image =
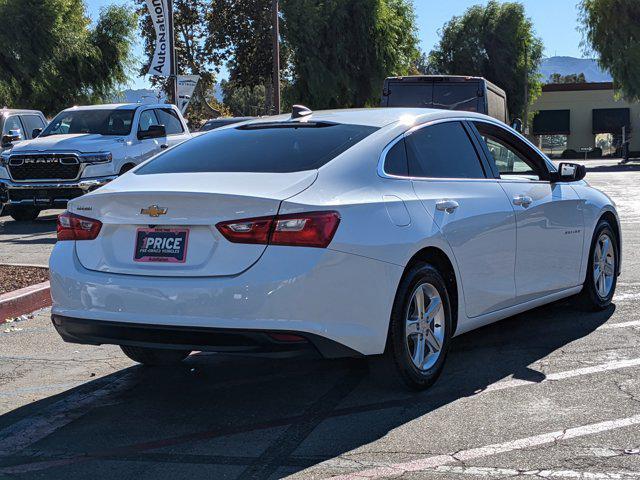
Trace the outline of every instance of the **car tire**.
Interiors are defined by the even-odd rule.
[[[443,369],[451,340],[453,326],[449,296],[446,284],[438,270],[430,264],[421,262],[408,269],[399,286],[394,303],[390,320],[389,332],[385,352],[380,360],[387,374],[393,376],[412,390],[423,390],[431,386],[439,377]],[[419,291],[422,292],[423,316],[418,315]],[[420,358],[417,348],[423,348],[424,360]]]
[[[601,219],[594,232],[589,253],[585,283],[581,292],[578,296],[578,303],[587,310],[598,311],[606,309],[611,303],[616,290],[619,257],[617,236],[609,221]],[[604,277],[600,274],[604,272]]]
[[[39,216],[41,209],[36,207],[24,206],[9,206],[8,209],[8,214],[16,221],[22,222],[25,221],[33,221]]]
[[[169,366],[178,364],[188,357],[191,351],[185,350],[160,349],[143,347],[128,346],[122,345],[121,348],[125,355],[126,355],[132,360],[147,366]]]

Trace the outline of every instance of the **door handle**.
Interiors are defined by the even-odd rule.
[[[453,200],[440,200],[436,202],[436,209],[440,211],[443,211],[447,213],[453,213],[459,206],[458,202],[457,202]]]
[[[513,197],[513,204],[517,206],[528,207],[533,201],[533,200],[530,196],[524,195],[517,195]]]
[[[165,149],[169,148],[169,145],[167,144],[161,144],[160,147],[161,149]]]

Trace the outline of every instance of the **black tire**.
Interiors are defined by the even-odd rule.
[[[189,351],[165,349],[161,349],[142,347],[128,346],[122,345],[121,348],[124,353],[131,359],[136,362],[149,366],[169,366],[178,364],[188,357],[191,352]]]
[[[598,224],[593,235],[590,248],[585,282],[582,291],[578,295],[577,299],[580,306],[587,310],[594,311],[600,311],[605,309],[611,304],[615,291],[617,283],[617,275],[619,267],[619,263],[618,239],[613,228],[607,220],[603,219]],[[595,281],[594,274],[595,259],[594,254],[598,241],[604,233],[610,238],[614,254],[614,273],[611,287],[609,293],[605,296],[601,296],[598,292]]]
[[[25,206],[9,206],[8,211],[9,215],[16,221],[34,221],[39,215],[41,209],[37,207]]]
[[[119,175],[122,175],[127,172],[134,168],[137,165],[133,164],[125,164],[120,170]]]
[[[399,286],[394,303],[391,316],[387,343],[384,355],[377,360],[377,369],[384,370],[384,374],[390,375],[411,389],[416,390],[424,390],[431,386],[439,377],[443,369],[451,339],[453,326],[449,296],[446,285],[441,275],[436,268],[429,264],[420,262],[410,268],[405,274]],[[429,369],[421,370],[415,365],[411,358],[410,348],[405,334],[406,328],[406,320],[414,293],[420,284],[428,284],[436,288],[442,302],[441,306],[444,316],[444,338],[441,344],[440,354],[436,361]]]

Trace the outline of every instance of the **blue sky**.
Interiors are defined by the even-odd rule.
[[[577,0],[520,0],[524,4],[528,15],[533,22],[536,33],[543,41],[545,45],[545,56],[571,56],[580,58],[584,56],[580,46],[581,35],[578,31],[578,15]],[[470,6],[477,4],[486,4],[489,0],[414,0],[414,3],[422,49],[428,53],[438,41],[438,31],[453,15],[460,15]],[[88,7],[88,13],[93,19],[97,18],[100,8],[109,4],[133,5],[133,0],[85,0]],[[133,78],[129,86],[133,88],[144,88],[149,86],[145,78]],[[142,58],[141,45],[137,44],[134,49],[137,57]]]

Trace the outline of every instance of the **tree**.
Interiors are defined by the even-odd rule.
[[[621,89],[625,97],[636,101],[640,99],[640,2],[636,0],[582,0],[580,4],[585,45],[592,48],[599,56],[598,62],[602,68],[608,70],[612,76],[616,87]]]
[[[499,3],[495,0],[491,0],[486,6],[477,5],[470,8],[461,16],[454,17],[444,25],[439,43],[429,56],[429,65],[433,71],[440,74],[481,76],[503,88],[507,94],[508,107],[512,116],[520,116],[528,105],[539,95],[541,84],[537,71],[542,57],[543,46],[541,40],[534,35],[532,23],[526,16],[523,5],[513,2]],[[528,93],[525,99],[525,84]]]
[[[210,0],[174,0],[173,5],[174,13],[175,47],[179,75],[188,74],[199,75],[201,78],[194,92],[187,114],[190,124],[194,125],[200,123],[205,119],[218,114],[219,108],[214,99],[213,90],[215,86],[215,75],[219,69],[220,57],[207,49],[206,42],[208,37],[207,20],[212,6]],[[146,59],[140,70],[141,75],[147,74],[156,44],[155,30],[144,0],[136,0],[138,5],[139,25],[143,36]],[[171,86],[168,79],[163,77],[151,76],[151,83],[168,93]]]
[[[291,103],[303,103],[312,108],[357,107],[378,104],[385,76],[407,74],[418,57],[415,19],[412,4],[405,0],[281,0],[284,23],[282,28],[284,43],[290,51],[291,74],[292,86],[284,93]]]
[[[586,79],[584,73],[564,75],[564,76],[559,73],[554,73],[549,76],[549,83],[559,84],[562,83],[586,83]]]
[[[233,102],[232,110],[257,111],[262,114],[271,113],[273,85],[272,71],[273,67],[272,18],[272,10],[273,0],[212,0],[212,6],[207,21],[208,34],[207,43],[207,51],[219,61],[226,61],[229,72],[229,82],[224,86],[225,102],[229,99]],[[281,64],[286,69],[288,52],[285,44],[280,47]],[[250,95],[249,103],[242,107],[245,102],[239,102],[241,95]],[[258,107],[259,96],[262,96],[261,102],[262,106]]]
[[[73,104],[98,102],[107,100],[126,79],[131,66],[130,48],[135,22],[134,13],[125,8],[113,6],[103,9],[96,24],[92,27],[82,0],[0,0],[0,66],[0,105],[39,109],[49,116]]]

